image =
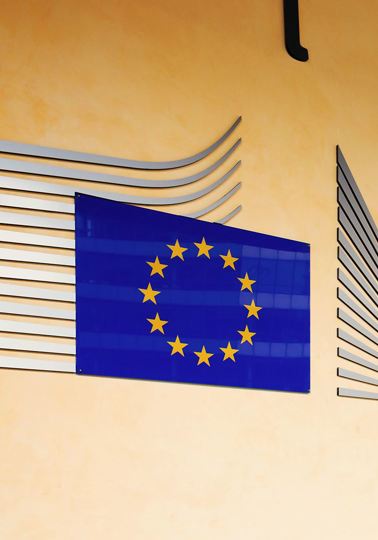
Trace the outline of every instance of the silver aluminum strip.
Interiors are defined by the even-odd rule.
[[[105,192],[94,189],[88,189],[79,187],[67,186],[60,184],[52,184],[48,182],[41,182],[3,176],[0,176],[0,187],[4,189],[10,189],[9,185],[13,190],[26,191],[36,193],[40,193],[67,196],[74,196],[76,191],[85,194],[110,199],[114,201],[136,204],[161,206],[159,205],[170,205],[179,204],[196,200],[212,191],[227,181],[237,170],[241,166],[241,161],[239,161],[229,169],[223,176],[206,187],[190,194],[173,197],[145,197],[109,192]]]
[[[4,158],[0,158],[0,170],[8,172],[13,172],[57,178],[119,185],[131,187],[158,188],[166,188],[184,186],[199,181],[217,170],[240,145],[242,139],[238,139],[229,150],[211,165],[205,169],[192,175],[180,178],[168,180],[146,179],[129,177],[97,172],[81,169],[75,169],[41,163]]]
[[[201,217],[206,214],[222,205],[225,202],[230,199],[232,195],[233,195],[239,190],[241,186],[241,182],[237,184],[229,191],[223,196],[213,203],[195,212],[189,213],[185,213],[185,216],[188,217],[196,218]]]
[[[161,162],[133,160],[126,158],[121,158],[110,156],[74,151],[10,141],[0,141],[0,151],[6,153],[43,158],[68,161],[128,168],[134,169],[157,170],[163,170],[179,168],[198,162],[209,155],[221,145],[235,130],[242,120],[239,116],[232,125],[220,138],[207,148],[192,156],[175,160]]]
[[[349,222],[352,226],[358,238],[361,242],[364,247],[367,251],[372,257],[376,257],[378,255],[377,250],[377,243],[371,232],[371,238],[367,232],[362,225],[354,209],[348,200],[344,193],[339,186],[337,189],[337,199],[340,207],[343,211]]]
[[[24,286],[5,283],[0,283],[0,295],[5,296],[24,298],[44,299],[54,301],[75,302],[75,291],[65,291],[47,288],[38,288],[30,286]]]
[[[4,207],[24,209],[28,209],[55,212],[57,213],[74,214],[74,204],[65,203],[57,201],[53,201],[45,199],[8,195],[1,193],[0,196],[0,206]]]
[[[342,247],[338,247],[337,253],[338,259],[344,267],[356,281],[373,302],[378,306],[378,295],[373,289],[370,284],[365,278],[356,264],[349,258],[350,256]]]
[[[73,267],[75,266],[75,257],[70,255],[63,255],[33,251],[28,251],[19,249],[15,250],[1,248],[0,244],[0,259],[7,261],[15,261],[62,266]],[[0,240],[2,240],[2,236],[0,234]]]
[[[376,336],[373,334],[358,322],[354,318],[349,316],[343,309],[337,308],[337,314],[338,318],[346,324],[369,340],[377,345],[378,345],[378,335]],[[377,351],[378,354],[378,348]]]
[[[74,220],[65,220],[42,216],[37,216],[33,215],[9,212],[0,212],[0,224],[23,226],[31,227],[52,229],[70,231],[74,230]]]
[[[75,310],[71,308],[72,309],[66,309],[52,308],[39,305],[35,305],[4,301],[0,301],[0,313],[30,316],[47,318],[58,319],[71,320],[75,320]]]
[[[342,302],[353,312],[362,320],[372,328],[378,333],[378,323],[354,302],[344,290],[338,287],[337,290],[337,295],[338,299]]]
[[[5,266],[0,265],[0,278],[23,280],[24,281],[38,281],[50,283],[75,284],[75,274],[68,274],[57,272],[53,272],[43,271],[26,268],[11,267]]]
[[[357,197],[349,185],[341,168],[339,166],[337,169],[337,180],[344,198],[348,203],[348,205],[352,208],[354,213],[359,221],[364,232],[370,243],[378,254],[378,240],[375,236],[370,227],[369,222],[365,214],[362,210]]]
[[[378,289],[377,280],[374,279],[374,277],[361,258],[356,252],[346,237],[342,230],[339,227],[337,230],[337,238],[340,245],[345,251],[347,255],[361,274],[363,275],[364,279],[368,281],[369,285],[378,293]],[[351,274],[354,275],[354,273]]]
[[[75,338],[76,334],[74,326],[70,327],[66,326],[55,326],[43,324],[34,324],[25,322],[9,320],[0,320],[0,332],[18,333],[23,334],[60,337]]]
[[[351,172],[343,154],[339,146],[337,146],[337,161],[343,172],[348,183],[355,195],[359,203],[361,208],[365,215],[372,231],[377,239],[378,241],[378,230],[374,220],[370,213],[370,212],[358,187]]]
[[[51,247],[58,248],[62,248],[74,250],[75,248],[75,240],[73,239],[66,238],[48,235],[38,235],[15,231],[5,230],[0,230],[0,242],[29,245]]]
[[[378,365],[363,358],[345,349],[338,347],[337,350],[337,355],[341,358],[349,361],[364,367],[371,370],[378,372]]]
[[[378,278],[378,267],[375,261],[365,246],[361,241],[354,228],[349,218],[340,206],[338,209],[338,219],[340,224],[344,230],[348,235],[353,244],[358,251],[361,257],[369,268],[376,281]]]
[[[365,296],[348,278],[344,272],[339,268],[338,269],[337,275],[340,283],[360,302],[362,306],[370,312],[374,317],[378,319],[378,310]]]
[[[378,379],[376,379],[372,377],[360,374],[356,372],[352,371],[342,368],[338,368],[337,373],[338,376],[341,377],[356,381],[356,382],[360,382],[373,385],[378,386]]]
[[[378,350],[377,348],[373,348],[360,341],[343,330],[339,328],[337,330],[337,337],[348,343],[353,346],[361,350],[367,354],[376,358],[378,358]]]
[[[367,392],[367,391],[356,390],[345,388],[338,388],[337,390],[338,396],[342,397],[346,397],[357,398],[366,399],[377,400],[378,398],[378,393]]]
[[[76,371],[76,367],[75,362],[54,360],[49,360],[25,358],[21,358],[0,356],[0,368],[13,369],[33,370],[40,371],[56,372],[75,373]]]
[[[54,354],[75,355],[76,353],[76,343],[69,343],[61,342],[57,340],[53,342],[35,340],[17,339],[0,337],[0,349],[7,350],[50,353]]]
[[[229,213],[224,216],[224,217],[217,220],[216,222],[221,224],[225,224],[229,221],[242,210],[242,206],[240,205],[234,209]]]

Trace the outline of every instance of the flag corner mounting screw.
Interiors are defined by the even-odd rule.
[[[299,13],[298,0],[283,0],[284,14],[284,20],[285,42],[286,49],[289,55],[295,59],[302,62],[308,61],[309,57],[308,50],[301,45],[300,40],[299,17]]]

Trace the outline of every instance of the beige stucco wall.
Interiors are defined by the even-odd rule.
[[[281,1],[172,0],[144,1],[2,0],[0,22],[0,138],[144,159],[169,159],[197,152],[242,113],[242,191],[238,196],[244,207],[232,225],[310,242],[312,247],[312,393],[302,395],[4,370],[0,371],[0,539],[103,539],[226,540],[309,539],[375,539],[378,496],[378,428],[376,403],[337,398],[335,316],[336,259],[335,144],[340,143],[374,216],[378,218],[378,3],[374,0],[301,0],[302,40],[311,53],[308,64],[293,61],[284,51]]]

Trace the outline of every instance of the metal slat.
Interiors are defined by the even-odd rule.
[[[341,358],[359,365],[371,370],[378,372],[378,364],[376,364],[365,359],[349,351],[339,347],[337,349],[337,355]]]
[[[212,211],[220,206],[228,200],[239,190],[241,186],[241,181],[223,196],[215,201],[215,202],[195,212],[189,213],[185,213],[185,216],[189,217],[196,218],[200,217]]]
[[[378,323],[360,308],[343,290],[338,287],[337,290],[337,298],[341,301],[352,311],[361,319],[370,326],[378,333]]]
[[[352,282],[348,278],[344,272],[339,268],[337,274],[339,282],[360,302],[362,306],[370,312],[374,317],[378,319],[378,309],[372,304],[370,302]]]
[[[75,227],[74,219],[68,220],[58,219],[49,217],[9,212],[0,212],[0,224],[23,226],[41,228],[69,231],[73,231]]]
[[[353,248],[346,238],[342,230],[338,227],[337,233],[337,237],[340,245],[339,249],[343,249],[358,271],[368,283],[370,287],[375,291],[376,297],[378,294],[377,282],[374,278],[371,273],[362,260]],[[352,272],[352,276],[354,277],[355,272]]]
[[[5,153],[50,159],[85,163],[92,164],[135,169],[154,170],[165,170],[179,168],[195,163],[205,158],[218,148],[221,144],[227,140],[241,122],[241,116],[239,116],[229,129],[216,141],[210,146],[198,153],[192,156],[175,160],[162,162],[133,160],[111,156],[61,149],[11,141],[0,141],[0,151]]]
[[[0,320],[0,332],[4,332],[25,334],[58,337],[75,338],[76,334],[74,326],[70,327],[66,326],[55,326],[43,324],[37,324],[18,321],[4,320]]]
[[[337,146],[337,161],[342,170],[347,181],[349,185],[356,197],[373,233],[378,241],[378,230],[374,220],[372,217],[363,197],[356,183],[348,165],[339,146]]]
[[[53,342],[35,340],[17,339],[0,337],[0,349],[7,350],[50,353],[54,354],[75,355],[76,353],[76,347],[75,343],[62,343],[57,340]]]
[[[339,328],[337,330],[337,337],[348,343],[353,346],[361,350],[367,354],[376,358],[378,358],[378,350],[371,347],[360,341],[349,334],[343,330]]]
[[[18,232],[17,231],[1,230],[0,233],[0,241],[3,242],[18,244],[39,246],[68,249],[75,250],[75,240],[73,239],[66,238],[48,235],[38,235],[30,233]]]
[[[52,272],[36,270],[25,268],[12,267],[4,266],[0,265],[0,278],[23,280],[24,281],[37,281],[50,283],[75,284],[75,274],[68,274],[57,272]]]
[[[33,263],[53,265],[61,266],[74,267],[75,265],[75,256],[61,255],[34,251],[30,251],[18,249],[17,250],[7,249],[1,248],[0,244],[0,259],[7,261],[13,261]]]
[[[378,337],[373,334],[342,310],[343,309],[337,308],[337,315],[339,319],[349,326],[354,330],[364,336],[365,338],[378,345]]]
[[[14,357],[0,356],[0,368],[11,369],[16,369],[31,370],[53,372],[76,373],[76,362],[36,359],[26,358],[18,358]]]
[[[38,198],[25,197],[12,195],[6,195],[3,193],[0,194],[0,206],[5,207],[24,209],[28,209],[68,214],[74,214],[74,204],[65,203]]]
[[[75,310],[53,308],[37,305],[10,302],[1,300],[0,305],[0,313],[9,314],[29,316],[58,319],[71,320],[75,320]]]
[[[170,180],[144,179],[117,175],[81,169],[76,169],[42,163],[31,161],[22,161],[14,159],[4,158],[0,158],[0,170],[19,173],[43,176],[62,179],[66,179],[107,184],[112,184],[130,187],[151,188],[168,188],[184,186],[194,183],[204,178],[214,172],[231,156],[241,143],[240,137],[233,146],[215,162],[203,170],[192,175]]]
[[[352,223],[349,218],[345,213],[342,208],[338,207],[338,219],[340,224],[348,235],[352,243],[359,253],[360,256],[364,262],[369,268],[374,280],[378,280],[378,267],[371,255],[362,242],[353,227]]]
[[[229,213],[224,216],[224,217],[217,220],[216,223],[222,224],[226,224],[229,221],[236,215],[241,211],[242,207],[240,204],[239,206],[235,208]]]
[[[339,388],[337,389],[338,393],[338,396],[342,397],[346,397],[357,398],[366,399],[377,400],[378,398],[378,393],[374,393],[365,391],[349,389],[345,388]]]
[[[358,382],[360,382],[373,385],[378,386],[378,379],[364,375],[342,368],[338,368],[337,372],[337,376],[345,378]]]
[[[28,286],[23,286],[6,283],[0,283],[0,295],[5,296],[25,298],[43,299],[47,300],[56,301],[75,302],[75,291],[64,291],[46,288],[39,288]]]

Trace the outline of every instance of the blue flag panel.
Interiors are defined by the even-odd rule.
[[[77,373],[95,375],[301,392],[308,392],[310,387],[310,250],[308,244],[132,206],[81,194],[76,194],[76,277]]]

